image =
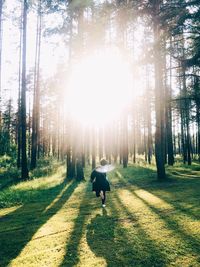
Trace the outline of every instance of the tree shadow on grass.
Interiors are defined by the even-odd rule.
[[[101,214],[97,214],[91,221],[91,222],[87,227],[87,235],[86,233],[87,242],[90,248],[95,254],[96,256],[105,258],[107,263],[107,266],[122,266],[118,260],[117,259],[117,252],[115,244],[115,226],[116,222],[113,217],[107,215],[106,209],[105,211],[104,209],[101,216]]]
[[[94,219],[93,218],[87,228],[87,242],[90,248],[97,257],[103,257],[106,261],[108,267],[113,267],[118,266],[122,267],[143,266],[165,266],[165,258],[159,250],[155,247],[155,243],[151,240],[145,232],[140,228],[136,218],[127,209],[121,202],[119,198],[115,195],[116,200],[117,198],[117,206],[110,200],[109,206],[111,207],[112,216],[108,216],[105,210],[102,215],[98,214]],[[126,225],[124,228],[123,224]],[[128,225],[128,229],[126,226]]]
[[[120,187],[126,184],[129,184],[135,187],[135,189],[143,189],[148,191],[173,205],[175,209],[179,210],[192,218],[198,220],[200,217],[196,212],[189,208],[184,208],[187,206],[194,206],[198,207],[199,203],[197,203],[199,196],[200,179],[196,178],[197,179],[190,179],[177,176],[171,176],[171,170],[169,173],[168,178],[161,182],[157,180],[156,175],[156,171],[151,169],[147,167],[140,166],[132,167],[132,171],[127,169],[122,170],[122,178],[123,182]]]
[[[181,184],[190,184],[191,182],[195,183],[199,183],[200,181],[199,176],[193,173],[193,170],[191,169],[188,170],[185,165],[185,168],[187,169],[183,169],[181,173],[176,166],[172,169],[168,168],[166,169],[167,173],[166,178],[163,180],[158,180],[157,177],[157,172],[156,170],[151,168],[151,165],[143,166],[133,165],[128,168],[120,169],[120,171],[123,176],[126,180],[127,181],[134,185],[143,186],[151,186],[153,187],[158,185],[158,184],[162,187],[167,187],[172,185],[181,181]]]
[[[82,197],[82,199],[81,203],[79,207],[79,212],[77,217],[75,220],[73,230],[71,234],[70,238],[67,242],[66,247],[66,251],[65,256],[60,266],[65,267],[69,267],[76,266],[76,265],[79,261],[79,255],[78,250],[81,239],[84,232],[84,227],[87,217],[87,216],[91,214],[90,208],[90,204],[88,201],[87,197],[86,197],[88,193],[92,193],[91,192],[90,188],[91,186],[88,182],[88,184]]]
[[[199,192],[198,187],[199,189],[200,180],[197,178],[192,179],[188,178],[179,177],[173,177],[161,183],[156,181],[152,185],[151,179],[146,179],[149,181],[144,182],[143,179],[134,178],[134,176],[131,177],[128,171],[124,171],[127,175],[127,179],[122,176],[120,177],[125,185],[127,180],[128,180],[133,187],[127,189],[134,194],[134,196],[141,200],[145,205],[163,221],[168,229],[173,231],[174,235],[180,242],[177,249],[181,253],[186,253],[190,254],[197,256],[197,260],[200,260],[198,255],[200,255],[199,240],[197,236],[188,232],[184,227],[184,220],[183,223],[183,228],[180,222],[176,216],[180,216],[186,220],[189,218],[196,222],[200,216],[194,212],[198,211],[197,207],[199,200],[198,196]],[[156,207],[135,193],[135,189],[143,189],[162,199],[174,207],[174,213],[168,213],[159,209],[159,207]],[[185,208],[191,206],[189,205],[193,205],[194,209]],[[138,168],[143,170],[143,167]]]
[[[182,187],[181,192],[177,192],[175,187],[172,192],[172,190],[161,191],[145,189],[149,192],[162,200],[163,200],[168,203],[172,206],[174,207],[174,209],[183,214],[184,214],[189,217],[193,220],[200,220],[200,213],[195,211],[197,210],[195,209],[199,209],[200,205],[199,200],[198,200],[200,197],[197,196],[197,187],[194,185],[192,190],[191,186],[187,194],[187,192],[188,186],[187,188],[183,188]],[[165,192],[167,193],[169,194],[165,194]]]
[[[121,170],[116,170],[116,175],[120,181],[118,186],[116,187],[130,186],[130,185],[136,188],[134,189],[137,189],[137,187],[141,188],[155,188],[159,187],[164,188],[172,186],[176,181],[175,179],[170,179],[172,178],[168,177],[164,180],[160,181],[157,178],[157,174],[156,170],[147,167],[141,166],[131,166],[130,168],[120,169]]]
[[[26,245],[32,238],[32,237],[43,224],[50,219],[53,215],[57,213],[61,207],[65,204],[74,191],[78,184],[78,183],[74,181],[69,184],[65,182],[61,184],[52,188],[48,189],[39,190],[39,194],[43,194],[46,195],[48,200],[44,202],[39,202],[36,204],[30,205],[25,205],[15,211],[11,214],[9,214],[3,217],[0,222],[0,237],[1,241],[0,246],[0,267],[8,266],[11,261],[17,257]],[[56,197],[59,198],[54,202],[53,202]],[[34,207],[36,209],[29,210]],[[38,200],[34,198],[35,202]],[[48,205],[53,204],[50,206]]]
[[[131,212],[128,209],[122,202],[117,194],[115,192],[115,197],[117,201],[117,205],[113,203],[113,208],[115,208],[114,212],[119,214],[119,217],[121,221],[120,214],[116,209],[118,205],[123,212],[125,217],[125,225],[128,221],[129,223],[129,229],[133,230],[134,233],[130,238],[128,229],[124,230],[123,230],[126,234],[126,239],[129,239],[131,251],[130,255],[131,263],[129,266],[159,266],[159,267],[168,265],[167,264],[166,255],[157,247],[155,243],[147,233],[141,227],[137,217]],[[123,223],[123,218],[122,221]],[[124,265],[127,266],[129,265]]]
[[[129,190],[133,195],[139,199],[157,215],[162,219],[168,228],[174,232],[174,235],[183,240],[184,249],[188,251],[189,253],[194,252],[198,257],[198,261],[200,261],[200,256],[199,258],[200,252],[199,243],[199,239],[192,236],[185,231],[184,228],[180,228],[180,223],[170,214],[165,213],[167,212],[162,213],[159,209],[155,207],[141,197],[136,194],[133,190]]]

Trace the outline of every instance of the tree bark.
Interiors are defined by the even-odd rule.
[[[27,160],[27,154],[26,147],[27,143],[26,138],[26,44],[27,24],[27,13],[28,7],[27,0],[24,0],[23,17],[23,40],[22,59],[22,79],[21,98],[21,134],[22,142],[21,140],[22,150],[22,160],[21,173],[22,179],[28,179],[29,175],[28,173]]]
[[[34,89],[33,104],[33,108],[32,113],[33,111],[32,118],[32,140],[31,161],[31,169],[32,169],[36,168],[37,160],[37,155],[39,158],[39,122],[40,114],[39,116],[40,106],[40,89],[39,85],[40,65],[40,59],[41,39],[41,0],[39,0],[38,3],[37,27],[36,34],[36,40],[35,61],[34,82]]]
[[[2,18],[3,4],[4,0],[0,0],[0,142],[1,144],[2,132],[2,34],[3,36],[2,31]]]
[[[127,126],[128,128],[127,121],[127,114],[124,114],[124,115],[122,119],[123,132],[122,141],[123,139],[122,148],[122,154],[123,168],[127,168],[128,164],[128,131]]]
[[[163,93],[163,79],[162,68],[161,59],[162,55],[161,50],[161,39],[160,26],[159,17],[158,19],[160,1],[154,1],[155,5],[154,12],[155,12],[153,20],[154,46],[154,56],[155,78],[155,109],[156,121],[155,144],[155,153],[157,170],[157,174],[158,180],[164,180],[166,177],[165,171],[164,150],[164,135],[163,131],[164,127],[164,116]]]
[[[172,85],[172,59],[170,54],[170,69],[169,86],[170,87],[166,86],[166,123],[167,141],[167,149],[168,159],[167,157],[168,165],[169,165],[173,166],[174,162],[174,154],[173,143],[172,126],[172,109],[171,105]],[[170,40],[170,47],[171,45],[171,38]]]
[[[22,20],[23,8],[23,4],[21,4],[21,16],[20,31],[19,38],[20,36],[19,44],[20,42],[19,49],[19,57],[18,74],[18,105],[17,122],[17,168],[20,168],[21,166],[21,118],[20,120],[21,114],[21,75],[22,53]]]

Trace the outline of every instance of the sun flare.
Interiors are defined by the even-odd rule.
[[[72,68],[68,86],[68,90],[66,94],[66,107],[71,116],[76,120],[80,122],[84,125],[102,125],[118,118],[124,110],[128,108],[132,98],[132,77],[129,65],[123,60],[121,56],[115,53],[107,52],[93,55],[82,60]]]

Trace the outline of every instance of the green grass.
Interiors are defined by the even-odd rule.
[[[21,181],[20,180],[20,176],[21,174],[19,169],[17,169],[16,164],[10,156],[6,155],[0,157],[0,190],[4,189],[12,184],[16,184]],[[62,163],[53,158],[42,158],[37,161],[37,168],[29,171],[29,180],[38,178],[51,175],[51,174],[55,173],[62,164]]]
[[[156,181],[156,173],[154,167],[145,166],[140,164],[123,169],[119,167],[109,174],[112,191],[107,194],[107,209],[101,209],[100,201],[91,191],[91,185],[89,181],[90,168],[86,169],[86,181],[79,183],[72,181],[65,181],[65,171],[64,166],[60,166],[54,174],[44,177],[35,179],[5,188],[0,194],[1,205],[5,207],[0,210],[0,266],[53,266],[80,266],[84,267],[119,266],[129,267],[136,266],[200,266],[200,251],[199,247],[200,235],[200,205],[199,201],[200,177],[199,165],[188,167],[178,164],[174,167],[167,167],[168,180],[161,183]]]

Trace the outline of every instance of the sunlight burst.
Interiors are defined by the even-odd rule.
[[[132,98],[132,77],[129,66],[118,54],[109,52],[96,54],[84,59],[72,69],[68,87],[69,89],[66,94],[66,107],[71,116],[76,120],[80,122],[84,125],[99,125],[101,126],[109,122],[118,118],[124,110],[128,108]]]

